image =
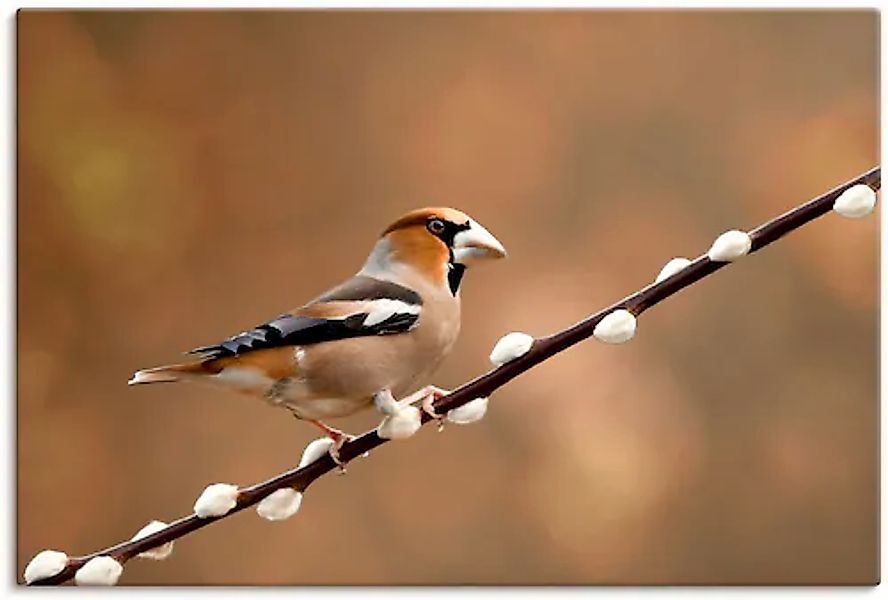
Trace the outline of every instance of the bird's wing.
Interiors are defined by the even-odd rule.
[[[406,332],[416,326],[422,308],[422,298],[415,291],[395,283],[364,276],[355,276],[302,307],[253,328],[230,337],[217,344],[199,347],[188,352],[210,358],[239,355],[252,351],[290,345],[307,345],[355,337],[398,334]]]

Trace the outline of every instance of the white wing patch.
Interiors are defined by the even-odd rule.
[[[363,326],[369,327],[385,321],[394,315],[399,314],[403,314],[418,315],[421,309],[421,306],[404,302],[399,300],[385,299],[378,299],[366,303],[363,310],[368,313],[363,322]]]

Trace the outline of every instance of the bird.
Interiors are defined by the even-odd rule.
[[[338,449],[353,437],[323,422],[347,416],[373,405],[386,415],[395,401],[399,407],[422,400],[422,409],[441,422],[431,403],[449,392],[430,384],[406,396],[422,379],[430,375],[452,350],[460,329],[460,287],[467,267],[508,256],[504,247],[487,229],[461,211],[443,206],[408,211],[385,229],[356,274],[303,305],[215,344],[202,346],[187,352],[197,356],[194,360],[135,371],[128,385],[189,381],[205,383],[265,400],[320,428],[333,442],[328,452],[342,470]]]

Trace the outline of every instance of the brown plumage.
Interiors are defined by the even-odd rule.
[[[430,374],[450,351],[459,332],[460,316],[459,284],[465,267],[479,260],[505,257],[505,250],[493,236],[465,214],[450,208],[428,208],[410,212],[387,228],[356,275],[303,306],[217,344],[194,350],[202,357],[194,361],[138,371],[129,384],[181,381],[197,381],[221,386],[286,407],[299,418],[314,420],[345,416],[371,404],[378,393],[391,393],[397,398],[414,388],[420,379]]]

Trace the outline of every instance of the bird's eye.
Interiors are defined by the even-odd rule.
[[[432,234],[439,235],[443,233],[445,229],[445,223],[439,219],[435,218],[430,220],[427,224],[427,228]]]

